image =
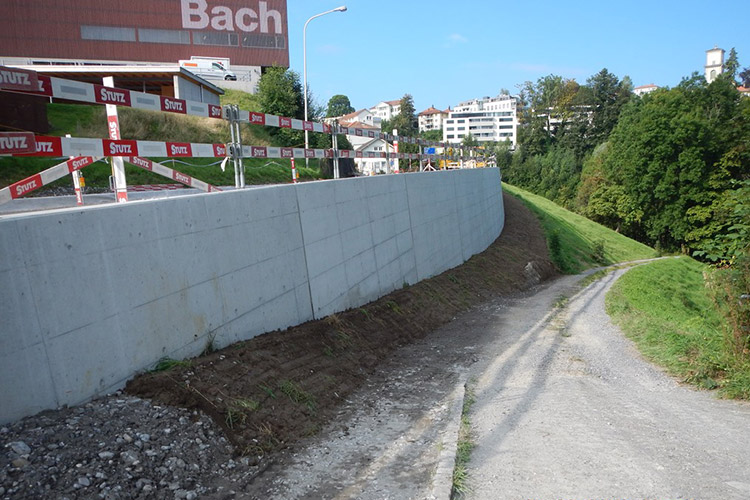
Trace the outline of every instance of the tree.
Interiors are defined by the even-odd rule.
[[[605,68],[587,80],[587,85],[591,90],[589,106],[590,104],[592,112],[590,134],[593,147],[605,141],[617,123],[622,107],[632,98],[632,84],[627,76],[621,81]]]
[[[258,87],[258,98],[260,106],[262,112],[281,116],[301,119],[304,118],[304,109],[303,88],[298,74],[291,70],[275,66],[267,69],[261,77]],[[298,146],[304,143],[302,132],[285,128],[270,128],[269,133],[275,146]],[[308,98],[308,103],[312,101]]]
[[[462,144],[467,147],[477,147],[479,144],[478,140],[469,132],[464,137],[462,141]]]
[[[741,85],[747,88],[750,88],[750,67],[745,67],[743,71],[738,74]]]
[[[409,94],[405,94],[400,101],[400,113],[390,121],[392,128],[397,129],[400,136],[411,136],[413,137],[417,135],[416,118],[416,114],[412,96]]]
[[[418,135],[424,139],[438,142],[442,142],[443,138],[443,129],[438,129],[436,130],[431,130],[420,132]]]
[[[750,141],[750,105],[745,104],[729,79],[717,79],[708,86],[702,76],[695,75],[680,82],[676,88],[654,94],[648,99],[632,101],[625,107],[615,128],[610,136],[608,149],[601,162],[601,174],[604,181],[592,190],[585,212],[599,214],[599,220],[614,227],[623,226],[625,234],[668,250],[700,248],[716,238],[728,224],[724,199],[733,182],[747,176],[747,167],[750,156],[745,145]],[[616,210],[607,208],[613,201],[618,206]]]
[[[326,112],[326,117],[339,117],[354,112],[355,110],[351,105],[349,98],[345,95],[339,95],[341,94],[332,96],[329,100]]]
[[[735,82],[740,67],[737,53],[734,47],[732,47],[726,60],[724,64],[724,70],[721,75],[728,78],[733,82]]]

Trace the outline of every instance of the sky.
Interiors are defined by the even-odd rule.
[[[355,109],[369,108],[384,100],[396,100],[411,93],[417,113],[433,105],[440,110],[474,98],[497,95],[502,88],[516,94],[519,85],[553,73],[582,83],[605,67],[620,78],[628,74],[636,86],[650,84],[672,87],[696,70],[702,73],[707,50],[717,46],[726,50],[736,48],[742,68],[750,66],[750,1],[693,1],[653,0],[640,2],[535,0],[520,2],[481,0],[287,0],[290,68],[303,76],[303,27],[308,17],[346,4],[347,11],[328,14],[312,20],[307,27],[307,80],[317,103],[325,106],[332,95],[347,95]]]

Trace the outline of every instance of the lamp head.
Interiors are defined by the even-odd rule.
[[[345,5],[335,8],[334,11],[336,11],[343,12],[347,10],[347,7]]]

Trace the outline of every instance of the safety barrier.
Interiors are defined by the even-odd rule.
[[[228,120],[232,122],[329,134],[338,134],[391,141],[397,140],[401,143],[453,149],[452,154],[400,153],[376,152],[363,153],[347,150],[329,149],[321,150],[298,148],[270,148],[242,145],[237,142],[229,145],[226,152],[238,158],[246,157],[255,158],[381,158],[401,159],[438,158],[465,159],[484,156],[481,149],[405,136],[398,136],[370,129],[333,125],[264,113],[241,110],[234,106],[219,107],[215,105],[94,84],[40,75],[32,71],[0,66],[0,89],[24,92],[85,103],[111,105]],[[7,143],[0,141],[0,155],[15,155],[20,154]],[[115,152],[108,154],[105,149],[104,156],[126,156]],[[181,154],[176,156],[201,156],[198,154]],[[170,156],[160,152],[154,156]]]

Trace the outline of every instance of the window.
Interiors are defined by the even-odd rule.
[[[127,41],[136,42],[135,29],[131,28],[112,27],[104,26],[91,26],[81,25],[81,38],[85,40]]]
[[[242,36],[241,46],[251,48],[260,48],[283,49],[285,48],[285,41],[282,35],[251,34],[247,34]]]
[[[186,31],[158,29],[138,29],[138,37],[140,42],[151,43],[187,44],[190,44],[190,33]]]
[[[203,31],[201,32],[193,32],[193,43],[196,45],[232,46],[238,46],[238,35],[234,33],[207,32]]]

